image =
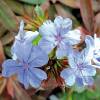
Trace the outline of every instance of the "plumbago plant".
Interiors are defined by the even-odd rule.
[[[32,88],[36,88],[34,89],[38,90],[42,88],[45,89],[45,85],[47,85],[51,84],[49,82],[46,84],[48,80],[53,78],[55,80],[59,87],[66,87],[71,89],[75,86],[79,88],[93,87],[94,85],[94,77],[96,74],[96,68],[100,68],[100,38],[97,37],[96,34],[92,37],[93,36],[87,35],[83,35],[79,29],[72,29],[72,20],[69,18],[64,18],[60,16],[58,16],[53,20],[55,21],[48,20],[44,21],[37,31],[33,32],[34,31],[25,31],[24,28],[24,23],[23,19],[20,23],[19,31],[12,46],[11,51],[12,55],[12,59],[8,59],[3,62],[2,67],[2,76],[5,77],[10,77],[14,75],[15,75],[16,79],[26,90]],[[78,47],[81,46],[81,49]],[[84,39],[82,37],[84,36]]]

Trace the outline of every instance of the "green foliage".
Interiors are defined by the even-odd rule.
[[[59,99],[60,100],[100,100],[100,90],[96,90],[98,89],[94,90],[85,90],[85,91],[81,93],[73,92],[69,95],[70,94],[65,92],[63,93],[58,95]]]
[[[5,52],[7,56],[11,58],[12,56],[10,50],[11,50],[10,46],[6,46],[4,49]]]
[[[45,16],[45,15],[43,11],[40,6],[37,5],[35,8],[35,11],[38,16],[42,18],[46,17]]]
[[[47,0],[19,0],[25,3],[34,4],[41,4],[45,2]]]
[[[18,14],[24,15],[25,14],[24,10],[26,7],[23,8],[23,5],[15,0],[4,0],[7,4],[9,6],[9,10],[11,8],[12,11]]]
[[[66,100],[67,96],[67,93],[63,93],[63,95],[60,95],[60,100]]]
[[[88,91],[88,90],[84,92],[79,94],[77,93],[73,93],[73,94],[72,97],[73,95],[73,100],[100,100],[100,93],[99,95],[100,92],[98,91]]]
[[[34,44],[32,45],[38,45],[39,40],[41,39],[41,35],[38,35],[38,37],[34,39],[32,43]]]
[[[0,20],[4,26],[8,29],[15,29],[16,27],[16,21],[15,17],[13,13],[6,3],[2,0],[0,2]]]

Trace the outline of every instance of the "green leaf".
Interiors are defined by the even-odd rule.
[[[11,50],[11,46],[5,46],[4,49],[6,56],[10,58],[12,57]]]
[[[80,87],[76,84],[72,87],[75,92],[80,93],[84,92],[86,89],[86,87],[84,86]]]
[[[40,9],[42,8],[37,5],[35,8],[35,11],[38,16],[44,18],[44,13],[42,9]]]
[[[67,93],[62,93],[64,94],[60,95],[60,99],[58,100],[67,100],[67,95],[68,97]]]
[[[52,21],[55,17],[56,12],[55,5],[51,5],[48,10],[49,17]]]
[[[13,11],[18,14],[23,15],[25,14],[24,8],[22,4],[14,0],[4,0],[11,9]]]
[[[41,4],[45,2],[47,0],[19,0],[25,3],[32,4]]]
[[[10,30],[16,29],[16,24],[17,26],[15,15],[14,14],[8,6],[3,0],[1,0],[0,3],[0,21],[5,27],[6,28]]]
[[[25,16],[26,15],[30,16],[28,17],[33,17],[33,9],[34,9],[33,5],[25,4],[24,5]]]
[[[74,92],[73,95],[73,100],[100,100],[100,91],[96,90],[85,90],[84,92],[80,93],[78,93]]]
[[[91,99],[95,99],[99,98],[100,100],[100,91],[94,90],[96,91],[87,91],[86,96],[87,94],[87,97]]]
[[[73,93],[73,99],[71,100],[90,100],[86,98],[88,97],[85,95],[83,94],[85,93],[79,93],[81,94],[75,93]]]
[[[32,43],[34,44],[32,45],[38,45],[39,40],[40,42],[41,36],[42,35],[38,35],[38,37],[34,39]]]
[[[4,34],[5,34],[6,30],[4,26],[0,23],[0,40],[1,38]]]

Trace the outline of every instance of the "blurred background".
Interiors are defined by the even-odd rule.
[[[19,26],[20,21],[23,19],[25,22],[25,30],[30,30],[34,31],[40,27],[43,22],[47,19],[49,19],[53,20],[55,17],[59,15],[65,18],[68,17],[72,19],[73,21],[73,29],[75,28],[79,28],[87,34],[94,35],[92,34],[97,33],[98,36],[100,36],[100,0],[0,0],[0,71],[2,70],[1,66],[3,61],[7,58],[11,58],[11,54],[10,52],[11,46],[14,40],[14,36],[17,34]],[[72,94],[71,91],[68,93],[66,93],[61,89],[55,86],[54,85],[52,89],[48,89],[47,91],[40,91],[36,92],[36,95],[34,95],[32,100],[47,100],[45,99],[52,100],[67,100],[66,98],[66,97],[70,98],[68,100],[100,100],[100,85],[99,87],[100,79],[100,73],[98,70],[98,74],[96,78],[96,88],[94,85],[93,89],[86,90],[84,89],[76,89]],[[13,95],[11,81],[9,80],[3,79],[5,78],[0,77],[0,100],[12,100],[11,98]],[[21,96],[22,100],[30,100],[29,98],[27,99],[26,94],[20,89],[22,91],[23,95]],[[19,91],[15,92],[19,97],[18,92]],[[30,92],[34,90],[30,90],[29,93],[32,94],[33,92],[32,93]],[[49,87],[50,88],[52,87],[51,83]],[[19,89],[21,87],[17,85]]]

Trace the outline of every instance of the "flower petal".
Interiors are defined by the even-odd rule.
[[[83,50],[82,51],[80,55],[80,58],[78,59],[82,59],[85,63],[86,60],[86,62],[90,61],[93,57],[93,52],[94,54],[93,50],[94,52],[94,41],[92,37],[90,36],[86,36],[85,42],[86,44],[86,48]]]
[[[100,65],[91,65],[95,68],[99,68],[100,70]]]
[[[17,62],[17,61],[9,59],[9,60],[4,61],[3,65],[2,63],[3,70],[2,71],[2,75],[5,77],[10,77],[12,75],[16,74],[20,71],[24,69],[23,68],[22,65]]]
[[[36,87],[34,88],[39,88],[41,84],[41,80],[34,74],[32,70],[29,70],[28,74],[29,78],[28,80],[31,86]]]
[[[65,42],[66,42],[72,45],[78,44],[80,41],[81,32],[77,29],[70,31],[66,34],[63,35],[64,39],[65,37]]]
[[[37,77],[41,80],[47,79],[47,75],[43,70],[36,68],[30,68],[30,69],[32,72],[33,73],[37,76],[35,77]]]
[[[18,34],[15,38],[16,40],[14,41],[18,40],[17,41],[19,40],[21,42],[28,42],[29,43],[30,42],[31,43],[33,39],[37,37],[39,33],[36,31],[35,32],[29,31],[25,32],[24,29],[24,23],[23,19],[20,23],[20,26]]]
[[[57,16],[54,21],[54,23],[57,28],[61,28],[62,22],[63,24],[63,18],[61,16]]]
[[[95,76],[96,72],[96,69],[91,65],[86,65],[86,67],[83,67],[82,72],[83,76]]]
[[[30,54],[31,54],[32,46],[33,48],[32,44],[30,44],[20,43],[19,41],[15,41],[14,45],[12,46],[11,51],[13,55],[15,54],[18,59],[18,60],[23,61],[27,62],[25,61],[27,61]]]
[[[36,31],[34,32],[30,31],[28,31],[25,33],[24,40],[25,38],[25,43],[32,43],[32,41],[40,34]]]
[[[25,31],[24,30],[24,22],[25,21],[21,20],[19,30],[18,34],[15,38],[19,40],[21,40],[24,36]]]
[[[84,77],[83,81],[84,85],[91,86],[94,84],[94,81],[93,77]]]
[[[29,86],[28,77],[27,70],[23,70],[19,72],[18,71],[17,77],[18,75],[18,81],[22,83],[25,87],[27,89]]]
[[[75,81],[75,76],[73,70],[71,68],[67,68],[63,70],[60,75],[65,81],[66,85],[70,86],[74,85]]]
[[[68,62],[71,68],[76,68],[77,64],[76,59],[76,53],[70,45],[67,51]]]
[[[66,18],[63,20],[62,27],[61,25],[62,31],[61,30],[62,34],[65,34],[72,29],[72,20],[70,18]]]
[[[47,21],[43,23],[43,24],[39,29],[39,33],[43,36],[53,36],[57,34],[55,26],[53,22],[49,20],[47,20]]]
[[[99,50],[100,48],[100,38],[97,37],[95,33],[94,36],[94,40],[95,46],[95,50]]]
[[[65,18],[65,19],[60,16],[59,16],[55,18],[54,23],[56,26],[56,30],[58,30],[60,34],[66,34],[71,28],[72,30],[72,20],[69,18]]]
[[[67,52],[67,48],[65,44],[66,43],[61,42],[63,43],[60,43],[58,49],[57,47],[56,55],[58,59],[62,59],[61,58],[66,56]]]
[[[96,50],[94,53],[93,57],[92,61],[93,60],[96,65],[100,66],[100,50]],[[99,68],[100,68],[100,67],[99,66]]]
[[[29,65],[32,67],[42,67],[44,65],[48,63],[48,56],[43,50],[42,51],[40,47],[37,46],[32,48],[32,52],[28,60]]]
[[[41,39],[39,43],[39,47],[48,54],[52,51],[55,46],[54,43],[48,40],[43,38],[44,39]]]
[[[84,80],[80,77],[76,77],[76,82],[75,82],[78,87],[83,87],[84,86],[83,81]]]

